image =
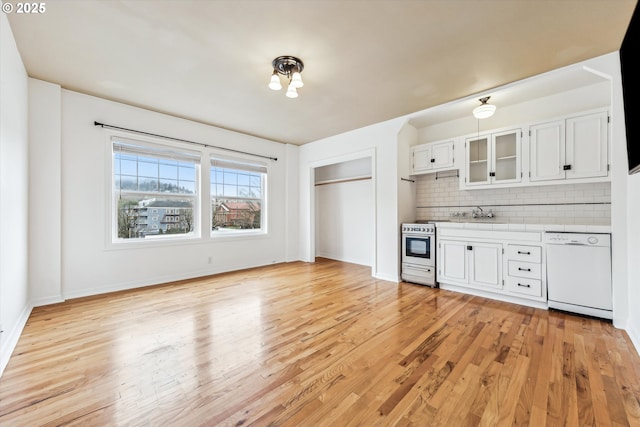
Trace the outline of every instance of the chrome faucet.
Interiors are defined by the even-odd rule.
[[[484,217],[489,218],[493,218],[495,215],[492,209],[489,209],[487,213],[485,213],[481,207],[477,206],[476,208],[472,209],[472,218],[480,218]]]

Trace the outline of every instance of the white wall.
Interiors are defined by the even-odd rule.
[[[61,224],[62,220],[61,203],[62,190],[61,185],[62,164],[61,159],[61,86],[29,78],[29,164],[30,172],[29,205],[29,291],[31,303],[36,306],[63,301],[62,293]]]
[[[313,261],[315,249],[315,205],[314,168],[326,165],[368,156],[374,157],[372,170],[375,204],[373,224],[374,251],[372,268],[374,277],[391,281],[399,281],[400,274],[398,261],[399,245],[398,190],[397,183],[399,179],[397,166],[398,152],[397,146],[398,134],[405,120],[394,119],[300,146],[300,258],[305,261]]]
[[[614,123],[615,139],[617,143],[614,147],[613,153],[615,164],[613,170],[612,195],[612,222],[613,234],[612,239],[614,280],[620,282],[625,281],[627,287],[616,286],[614,281],[614,324],[626,329],[636,349],[640,354],[640,221],[638,213],[640,209],[640,173],[628,176],[628,163],[626,147],[626,136],[619,54],[615,52],[609,66],[614,77],[613,91],[614,111],[618,119]]]
[[[290,157],[297,157],[297,148],[185,120],[66,90],[61,90],[62,144],[61,261],[62,279],[60,291],[64,299],[124,289],[285,261],[295,255],[296,250],[287,247],[289,238],[287,227],[292,212],[297,213],[297,207],[286,200],[287,192],[297,181],[297,172],[286,167]],[[269,211],[267,236],[247,237],[232,239],[214,239],[209,236],[204,219],[203,237],[194,241],[142,247],[113,248],[109,243],[105,225],[108,221],[110,173],[108,163],[110,156],[108,148],[110,131],[95,126],[93,121],[225,147],[279,158],[269,163],[268,195]],[[51,91],[40,91],[35,102],[45,104],[54,103],[57,95]],[[43,281],[50,280],[52,284],[58,274],[54,265],[48,265],[49,271],[38,272]],[[34,182],[44,185],[46,178],[45,171],[33,170]],[[49,245],[34,235],[33,245]],[[44,191],[41,187],[33,189],[37,192]]]
[[[285,229],[286,247],[286,262],[296,261],[300,259],[299,250],[299,239],[298,235],[299,227],[299,221],[298,217],[299,213],[299,147],[291,144],[286,144],[285,166],[286,170],[285,207],[287,213],[287,225]]]
[[[414,177],[410,176],[411,170],[411,146],[415,145],[417,138],[417,129],[409,124],[405,124],[398,134],[398,155],[397,164],[399,177],[398,184],[398,214],[400,223],[410,223],[416,221],[416,183]],[[400,254],[398,254],[398,262],[400,262]]]
[[[374,228],[373,221],[374,206],[373,201],[373,187],[371,179],[364,180],[343,182],[315,186],[316,202],[316,256],[369,266],[372,266],[373,248],[374,242],[372,232]]]
[[[0,376],[4,369],[22,331],[31,309],[28,298],[28,195],[29,185],[28,162],[28,82],[27,75],[5,14],[0,14],[0,203],[0,280],[0,324],[3,331],[0,335]]]
[[[640,211],[640,172],[628,177],[627,188],[628,211],[627,212],[628,218],[637,218],[628,222],[628,237],[627,256],[629,268],[628,282],[629,282],[628,298],[629,304],[628,308],[629,312],[629,318],[627,326],[627,331],[635,346],[640,354],[640,220],[637,219]]]
[[[611,174],[612,178],[611,187],[612,270],[613,300],[613,323],[616,327],[628,330],[632,325],[629,318],[630,308],[640,306],[640,301],[631,300],[630,289],[633,284],[630,280],[629,270],[638,261],[631,258],[631,252],[628,245],[630,229],[635,227],[634,223],[638,221],[637,215],[629,215],[627,207],[629,203],[628,183],[628,172],[626,148],[626,139],[619,54],[615,52],[585,62],[593,69],[609,77],[611,82]],[[640,352],[640,343],[636,343],[636,347]],[[633,245],[638,243],[629,242]]]

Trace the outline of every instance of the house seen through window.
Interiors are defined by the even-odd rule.
[[[114,137],[112,141],[113,166],[112,170],[113,194],[112,211],[113,241],[128,241],[146,239],[169,239],[173,237],[202,237],[200,230],[206,230],[206,220],[200,218],[200,212],[208,213],[211,236],[266,232],[266,192],[267,166],[258,162],[235,160],[214,156],[206,149],[189,151],[175,147]],[[203,171],[199,164],[204,153],[210,161],[209,172],[209,186],[200,187]]]
[[[211,158],[210,179],[211,209],[211,227],[212,233],[222,233],[237,232],[243,230],[264,230],[265,184],[267,170],[265,166],[257,163],[245,163],[216,158]]]
[[[197,218],[198,176],[199,172],[200,154],[196,152],[179,151],[175,149],[149,145],[123,140],[114,140],[112,145],[113,151],[114,204],[116,223],[115,236],[119,239],[139,239],[167,235],[184,235],[193,233]]]

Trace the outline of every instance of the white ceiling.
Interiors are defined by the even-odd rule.
[[[490,89],[618,50],[638,0],[299,0],[101,1],[93,0],[75,1],[47,0],[44,15],[7,14],[29,76],[73,90],[281,142],[298,145],[477,94],[490,93]],[[297,100],[267,89],[273,57],[292,54],[304,60],[303,82]],[[492,94],[491,102],[499,106],[502,100]]]

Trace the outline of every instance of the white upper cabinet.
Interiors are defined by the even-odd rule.
[[[521,170],[521,139],[522,133],[520,129],[493,134],[492,139],[493,157],[494,161],[493,180],[494,183],[507,183],[520,182],[522,177]]]
[[[490,134],[481,134],[474,137],[466,138],[465,144],[466,148],[466,185],[472,186],[476,185],[501,184],[521,182],[521,129],[514,129]]]
[[[608,115],[606,111],[587,115],[566,119],[566,161],[569,166],[566,172],[566,179],[572,179],[608,176]]]
[[[475,134],[468,134],[446,140],[414,146],[411,150],[411,175],[456,169],[460,171],[460,189],[464,190],[501,187],[509,187],[579,182],[589,183],[609,181],[611,177],[609,171],[609,112],[606,107],[557,117],[541,123],[520,123]],[[454,160],[454,140],[463,150],[463,158],[456,164]]]
[[[542,124],[532,125],[530,129],[530,182],[540,181],[578,179],[608,177],[608,115],[606,110]]]
[[[478,185],[490,183],[490,171],[491,167],[490,162],[491,150],[490,135],[480,135],[473,138],[467,138],[465,142],[466,154],[466,176],[467,184],[472,185]]]
[[[563,168],[565,161],[565,124],[564,120],[560,120],[542,124],[531,126],[529,131],[530,135],[530,181],[538,181],[564,179],[565,175]]]
[[[417,145],[412,148],[412,174],[420,174],[440,171],[454,169],[454,140]]]

